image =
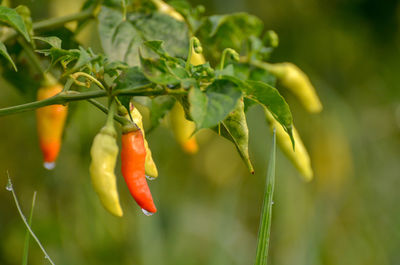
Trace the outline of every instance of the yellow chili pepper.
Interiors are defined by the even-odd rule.
[[[91,156],[92,160],[90,166],[90,173],[93,187],[99,197],[101,202],[105,209],[115,216],[121,217],[124,214],[120,205],[116,182],[116,177],[114,171],[118,154],[118,146],[116,142],[116,132],[113,126],[104,126],[101,130],[95,137],[91,149]]]
[[[277,142],[281,149],[284,153],[291,161],[301,174],[306,181],[312,180],[313,176],[313,171],[311,167],[311,163],[309,155],[295,127],[293,125],[293,135],[295,142],[295,150],[293,150],[292,143],[290,138],[283,128],[275,119],[269,111],[265,107],[264,109],[267,121],[269,123],[271,130],[276,129],[276,134]]]
[[[193,51],[192,52],[190,63],[194,65],[195,66],[200,65],[205,63],[205,59],[202,53],[197,53]]]
[[[197,153],[198,149],[198,145],[195,136],[191,136],[195,129],[195,123],[186,119],[185,116],[184,110],[180,103],[176,102],[170,113],[170,119],[173,132],[177,141],[181,146],[185,152],[192,154]]]
[[[323,107],[317,94],[314,88],[306,74],[299,68],[295,64],[284,62],[286,63],[269,64],[265,64],[270,72],[277,77],[279,82],[295,94],[306,109],[308,111],[312,113],[317,113],[321,111]]]
[[[142,119],[142,115],[140,113],[137,109],[137,108],[133,107],[131,110],[131,115],[133,122],[137,124],[141,130],[143,135],[144,141],[144,145],[146,150],[145,165],[145,174],[149,177],[153,178],[157,178],[158,176],[158,171],[154,161],[152,157],[152,153],[150,149],[147,141],[145,137],[145,133],[144,131]]]

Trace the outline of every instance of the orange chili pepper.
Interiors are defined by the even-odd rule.
[[[55,162],[59,153],[61,146],[62,135],[67,114],[67,106],[61,105],[51,105],[37,109],[36,113],[37,121],[37,125],[39,140],[40,147],[42,151],[44,160],[44,167],[50,170],[55,167]],[[48,86],[41,87],[38,91],[37,95],[37,99],[41,100],[49,98],[61,92],[63,87],[61,84],[57,83],[56,84]]]

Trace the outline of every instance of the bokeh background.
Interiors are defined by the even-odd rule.
[[[315,176],[311,183],[304,183],[290,162],[278,151],[270,256],[270,264],[281,265],[390,265],[400,264],[400,208],[399,204],[400,170],[400,53],[400,5],[398,1],[353,0],[349,1],[285,0],[276,1],[266,0],[190,0],[194,4],[204,4],[207,14],[245,11],[259,16],[265,22],[265,28],[275,30],[280,38],[280,45],[271,58],[272,62],[293,61],[311,77],[325,107],[321,114],[309,115],[291,95],[282,90],[292,108],[295,122],[311,155]],[[91,186],[88,168],[90,159],[89,151],[92,140],[106,118],[86,102],[71,103],[71,112],[58,165],[52,173],[43,169],[37,141],[34,112],[0,118],[0,265],[21,264],[25,230],[10,193],[5,189],[8,170],[24,212],[28,214],[34,190],[38,193],[32,227],[56,264],[218,265],[227,264],[250,264],[254,263],[257,234],[271,137],[261,109],[254,107],[247,112],[250,131],[250,154],[257,174],[249,175],[232,144],[210,132],[199,134],[200,152],[192,156],[183,154],[165,124],[147,136],[161,176],[150,184],[159,212],[151,217],[144,216],[131,198],[118,170],[118,183],[125,215],[122,219],[114,218],[103,209]],[[81,0],[60,1],[12,1],[13,6],[25,4],[31,7],[34,19],[65,15],[80,10]],[[27,101],[19,92],[0,79],[0,107],[20,104]],[[99,51],[97,40],[90,26],[79,35],[80,41]],[[32,240],[28,264],[45,264],[44,255]]]

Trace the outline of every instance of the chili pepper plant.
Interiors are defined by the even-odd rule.
[[[156,179],[160,175],[145,136],[152,132],[166,118],[170,119],[171,128],[178,143],[189,156],[201,149],[195,137],[200,130],[210,130],[232,142],[250,173],[255,172],[248,149],[249,131],[246,120],[246,112],[252,105],[261,105],[265,112],[265,119],[259,122],[267,122],[274,134],[267,181],[266,196],[261,219],[256,264],[266,264],[271,217],[275,158],[275,134],[278,145],[307,181],[312,179],[313,173],[308,153],[294,125],[293,116],[289,106],[279,89],[289,89],[309,113],[319,113],[322,109],[322,105],[308,77],[293,63],[269,63],[270,56],[279,43],[278,36],[274,31],[265,29],[260,19],[247,13],[205,16],[203,6],[193,7],[184,0],[164,2],[160,0],[103,1],[87,0],[79,13],[63,17],[55,17],[40,21],[32,21],[29,8],[23,5],[13,8],[4,5],[0,5],[0,37],[1,71],[2,77],[29,98],[34,94],[37,100],[14,106],[1,106],[0,116],[36,110],[38,146],[42,151],[44,166],[49,170],[64,162],[57,157],[62,146],[63,133],[69,105],[79,101],[87,101],[104,114],[104,126],[94,138],[91,150],[90,174],[93,186],[105,210],[118,217],[123,217],[123,210],[120,204],[115,171],[121,171],[132,196],[144,213],[151,215],[157,212],[147,181]],[[88,21],[96,21],[101,51],[97,52],[77,41],[75,36],[85,29]],[[145,133],[140,111],[135,107],[139,104],[145,106],[150,114],[149,128]],[[121,169],[116,168],[119,150],[121,145]],[[76,23],[72,28],[64,26],[71,21]],[[106,104],[100,102],[99,98],[107,98]]]

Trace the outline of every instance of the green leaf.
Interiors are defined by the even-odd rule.
[[[163,47],[163,41],[156,40],[154,41],[147,41],[143,42],[144,46],[150,49],[160,56],[163,57],[167,56],[167,54]]]
[[[72,69],[71,69],[66,73],[72,73],[77,71],[84,67],[91,62],[97,59],[98,58],[97,56],[93,56],[87,51],[82,47],[79,47],[79,56],[77,60]]]
[[[124,20],[123,15],[120,11],[108,7],[102,6],[98,18],[98,29],[102,47],[105,53],[111,61],[122,61],[127,63],[131,66],[135,66],[139,65],[139,61],[138,50],[143,41],[143,39],[141,35],[129,21]]]
[[[252,67],[248,78],[249,80],[260,81],[265,83],[269,85],[274,87],[276,84],[277,79],[276,76],[272,75],[271,73],[264,69],[255,67]]]
[[[166,52],[171,56],[175,57],[186,58],[188,53],[189,43],[189,31],[187,27],[186,23],[177,20],[169,16],[169,15],[157,12],[155,12],[150,15],[142,15],[138,16],[134,15],[129,16],[129,19],[136,29],[143,34],[143,39],[147,41],[158,40],[163,41],[163,46]]]
[[[17,63],[18,71],[17,73],[13,68],[7,67],[2,68],[2,77],[15,87],[17,91],[19,91],[24,98],[29,101],[33,101],[36,100],[36,92],[40,85],[40,80],[34,78],[34,74],[31,67],[27,67],[29,66],[27,61],[22,61]],[[2,59],[1,63],[5,65],[5,59],[1,58]]]
[[[20,5],[16,7],[15,10],[22,18],[29,36],[29,39],[30,43],[34,34],[33,29],[33,23],[32,21],[30,9],[26,6],[24,5]],[[32,43],[33,45],[34,47],[34,43]]]
[[[227,48],[231,48],[240,52],[250,36],[258,36],[261,34],[263,27],[262,21],[257,17],[244,13],[234,13],[236,14],[224,15],[217,15],[208,17],[199,29],[197,35],[198,35],[208,56],[215,60],[219,60],[222,51]]]
[[[274,87],[276,84],[276,77],[266,70],[262,68],[257,67],[249,63],[234,63],[236,64],[232,64],[234,69],[233,72],[233,76],[234,76],[241,80],[246,80],[261,81],[269,85]]]
[[[124,73],[123,71],[115,81],[116,85],[116,90],[137,89],[139,89],[144,86],[150,85],[151,83],[145,76],[139,67],[135,66],[135,67],[128,68]]]
[[[220,124],[212,129],[227,139],[234,143],[242,159],[248,168],[250,173],[254,174],[254,170],[251,162],[249,157],[248,146],[248,133],[249,133],[244,110],[244,103],[242,99],[240,99],[237,106]]]
[[[142,72],[139,67],[135,66],[128,69],[124,72],[121,73],[115,81],[116,86],[114,90],[131,90],[142,89],[143,87],[151,85],[151,83],[145,76]],[[132,97],[133,96],[127,96],[119,95],[118,98],[125,107],[129,110],[129,104]]]
[[[277,89],[265,83],[258,81],[254,81],[248,80],[245,89],[246,96],[251,99],[265,106],[272,114],[276,120],[280,123],[291,138],[293,143],[292,130],[293,120],[291,112],[289,106],[285,100],[280,94]]]
[[[192,32],[196,32],[196,31],[200,26],[202,21],[201,20],[201,16],[204,11],[204,7],[202,6],[198,6],[194,9],[190,4],[190,3],[184,0],[171,0],[173,1],[168,1],[168,4],[173,7],[176,11],[180,13],[184,16],[190,27]]]
[[[202,128],[210,128],[215,126],[225,118],[236,106],[242,95],[241,89],[236,83],[226,79],[218,79],[207,87],[205,92],[203,92],[198,88],[194,87],[189,91],[190,112],[191,116],[196,124],[198,130]]]
[[[147,132],[149,132],[156,128],[159,124],[162,118],[167,114],[169,110],[171,110],[175,103],[176,99],[172,96],[167,95],[163,95],[154,98],[150,100],[150,103],[145,105],[149,108],[150,114],[150,127]]]
[[[60,38],[54,36],[44,37],[43,37],[36,36],[32,38],[38,40],[39,40],[44,42],[48,44],[52,47],[54,48],[61,49],[61,46],[62,42]]]
[[[255,265],[267,265],[268,261],[268,255],[270,235],[272,214],[273,199],[275,180],[276,149],[276,135],[274,129],[273,135],[272,144],[270,152],[270,160],[268,164],[268,169],[266,179],[266,188],[265,188],[263,204],[260,219],[260,224],[258,236],[258,240],[256,254]]]
[[[108,74],[111,77],[119,76],[120,75],[120,71],[126,71],[129,67],[126,63],[118,61],[108,62],[106,61],[104,64],[104,73]]]
[[[29,42],[30,42],[29,34],[25,25],[23,18],[19,15],[15,9],[12,9],[4,6],[0,6],[0,22],[7,24],[15,29]]]
[[[17,71],[17,68],[15,64],[12,59],[8,53],[6,46],[0,41],[0,54],[4,56],[12,65],[15,71]]]
[[[167,15],[156,12],[149,15],[138,13],[133,13],[127,14],[128,19],[124,20],[123,14],[118,10],[104,6],[103,5],[98,17],[99,24],[98,29],[102,46],[105,53],[112,61],[122,61],[127,63],[131,66],[135,66],[139,65],[140,60],[138,55],[138,51],[141,44],[146,41],[163,41],[163,47],[168,55],[186,58],[189,45],[189,35],[187,27],[185,23],[174,19]],[[148,45],[157,45],[157,43],[151,43]]]
[[[167,61],[163,59],[159,59],[147,58],[142,57],[140,52],[139,51],[140,60],[144,75],[151,81],[157,84],[168,85],[176,85],[180,83],[178,76],[177,76],[172,73],[171,73],[170,69],[167,64]]]

